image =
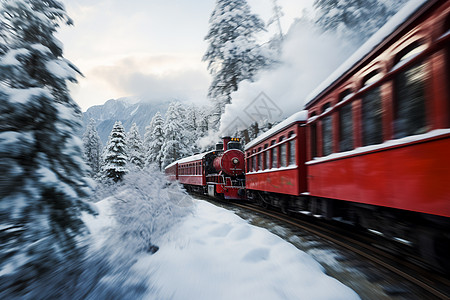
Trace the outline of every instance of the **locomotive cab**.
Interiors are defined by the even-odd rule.
[[[227,146],[228,150],[236,149],[237,150],[243,150],[242,148],[242,144],[239,142],[233,141],[229,141],[231,142],[228,142]]]

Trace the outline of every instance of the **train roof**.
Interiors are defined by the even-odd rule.
[[[349,71],[365,58],[369,54],[378,48],[383,46],[386,39],[410,19],[409,18],[427,4],[432,5],[438,1],[426,0],[411,0],[396,14],[370,38],[324,81],[306,97],[305,107],[307,107],[320,97],[328,88],[339,80],[343,75]]]
[[[246,150],[252,147],[271,136],[284,129],[293,123],[298,122],[306,121],[308,117],[308,113],[306,110],[302,110],[292,115],[266,132],[251,141],[245,146],[245,150]]]
[[[193,161],[197,161],[203,159],[203,157],[209,153],[213,152],[215,151],[208,151],[210,152],[206,152],[198,154],[197,154],[187,157],[180,159],[170,164],[166,167],[164,168],[166,169],[171,167],[178,163],[178,164],[183,163],[191,162]]]

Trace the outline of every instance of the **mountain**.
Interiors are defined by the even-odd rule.
[[[133,98],[121,98],[114,100],[108,100],[105,104],[93,106],[83,113],[82,119],[83,123],[82,135],[91,118],[95,120],[97,125],[97,130],[104,146],[107,142],[108,138],[113,126],[116,121],[121,121],[126,131],[130,129],[133,123],[136,123],[143,138],[145,131],[145,127],[149,125],[152,118],[159,110],[163,117],[171,101],[167,101],[147,103],[142,101],[138,102]]]

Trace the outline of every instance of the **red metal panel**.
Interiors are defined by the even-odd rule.
[[[231,149],[233,150],[228,150],[223,153],[215,158],[213,163],[214,167],[218,172],[222,171],[226,174],[233,176],[242,175],[245,171],[245,161],[244,154],[241,150]]]
[[[448,150],[450,146],[450,135],[440,138],[368,153],[308,165],[309,179],[309,192],[313,196],[345,200],[367,204],[384,206],[450,217],[450,156]]]
[[[165,169],[165,175],[167,176],[168,180],[173,181],[177,180],[177,163],[169,168]]]
[[[203,179],[204,177],[200,175],[179,175],[179,182],[183,184],[196,185],[200,186],[204,186],[205,185]]]
[[[300,176],[298,167],[294,168],[294,169],[265,172],[250,173],[246,175],[246,187],[247,189],[263,191],[286,194],[293,195],[298,195],[301,193],[299,185],[299,178]]]
[[[224,198],[230,200],[241,200],[246,199],[245,194],[239,195],[239,190],[243,188],[231,187],[226,187],[226,188],[224,191]]]

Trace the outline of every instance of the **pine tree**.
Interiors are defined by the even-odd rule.
[[[184,123],[183,125],[184,115],[184,110],[178,102],[175,102],[170,104],[166,114],[166,119],[164,125],[164,142],[162,146],[161,151],[163,156],[162,163],[163,167],[167,166],[174,161],[192,153],[187,149],[188,146],[186,141]]]
[[[199,138],[204,136],[208,133],[209,127],[209,120],[210,114],[209,116],[210,109],[211,108],[207,107],[203,109],[201,108],[199,108],[198,113],[198,122],[197,133],[199,137]]]
[[[199,150],[197,146],[197,140],[199,139],[200,135],[198,131],[200,120],[201,122],[199,111],[195,105],[190,105],[186,107],[186,115],[184,128],[185,128],[184,132],[186,139],[186,143],[188,153],[190,154],[198,152]]]
[[[133,124],[127,136],[126,145],[127,143],[127,151],[130,164],[140,169],[141,169],[145,166],[144,148],[142,140],[137,127],[136,123]]]
[[[215,8],[209,20],[210,27],[205,39],[210,44],[203,58],[208,64],[208,69],[213,78],[208,95],[215,103],[219,121],[224,109],[225,105],[231,103],[231,98],[230,94],[238,89],[238,84],[243,80],[252,80],[258,70],[270,64],[270,60],[263,50],[256,42],[256,34],[261,31],[265,30],[264,23],[256,14],[252,14],[246,0],[217,0]]]
[[[91,177],[94,177],[98,175],[100,170],[101,160],[102,144],[95,125],[95,120],[91,119],[89,124],[87,127],[83,137],[84,153],[84,158],[88,165],[91,169]]]
[[[85,226],[80,217],[82,211],[90,211],[86,198],[92,189],[87,167],[82,158],[82,141],[73,134],[80,129],[80,110],[70,96],[67,86],[67,80],[76,82],[76,76],[80,73],[76,67],[63,57],[62,45],[54,35],[60,23],[72,24],[61,3],[55,0],[3,0],[0,7],[0,171],[0,274],[0,291],[14,297],[39,298],[45,290],[53,290],[56,298],[59,294],[55,291],[64,291],[70,288],[70,282],[75,278],[61,276],[57,278],[51,273],[60,270],[70,270],[67,266],[82,260],[82,249],[79,245],[80,235],[87,232]],[[77,270],[72,268],[70,276],[78,276]]]
[[[345,38],[349,38],[358,44],[362,44],[366,40],[385,24],[389,18],[393,16],[407,0],[350,0],[346,1],[334,0],[315,0],[314,4],[317,14],[315,20],[318,25],[327,31],[333,31]]]
[[[108,142],[103,154],[103,162],[102,171],[103,179],[107,181],[112,180],[113,182],[117,182],[123,179],[123,178],[129,171],[127,167],[128,156],[127,155],[126,139],[125,130],[121,122],[115,122],[115,123],[110,135]]]
[[[276,24],[278,32],[272,38],[269,43],[270,43],[270,47],[274,49],[280,54],[282,45],[284,39],[284,35],[282,29],[280,20],[284,15],[283,11],[281,6],[279,6],[277,0],[272,0],[273,4],[273,9],[272,7],[273,14],[272,16],[267,23],[267,27],[268,27],[273,24]]]
[[[162,147],[164,143],[164,120],[159,112],[157,112],[151,121],[150,125],[146,127],[146,133],[144,138],[144,142],[146,151],[146,167],[152,164],[156,164],[161,171],[162,167],[162,159],[163,161]]]

